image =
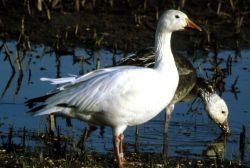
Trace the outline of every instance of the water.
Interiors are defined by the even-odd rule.
[[[232,58],[232,67],[231,72],[226,75],[224,79],[224,91],[220,94],[225,100],[229,108],[229,123],[232,133],[225,141],[217,139],[219,138],[221,131],[208,117],[200,100],[198,99],[192,102],[185,102],[177,104],[171,119],[168,135],[168,156],[177,156],[195,158],[201,158],[217,154],[224,158],[241,160],[250,163],[250,104],[249,100],[250,92],[250,88],[248,85],[250,82],[250,66],[249,49],[245,49],[237,53],[233,50],[225,50],[219,51],[217,57],[223,61],[218,65],[222,69],[228,69],[227,58]],[[4,61],[4,49],[2,48],[0,55],[0,71],[1,75],[0,90],[1,97],[0,108],[0,134],[2,138],[2,143],[6,142],[8,132],[10,127],[14,128],[16,137],[15,138],[16,143],[22,143],[19,137],[21,131],[24,127],[31,132],[44,132],[45,126],[47,122],[45,117],[32,117],[25,113],[29,110],[24,103],[27,99],[40,96],[54,89],[55,88],[47,83],[38,80],[42,77],[63,77],[72,74],[78,75],[93,70],[98,63],[97,59],[100,59],[100,67],[105,67],[124,56],[122,52],[116,54],[103,50],[93,52],[80,48],[70,49],[72,54],[57,56],[50,47],[43,45],[33,45],[31,51],[26,54],[22,61],[23,71],[23,79],[19,75],[16,62],[14,64],[16,71],[13,75],[8,59]],[[125,148],[129,151],[161,153],[162,149],[163,131],[164,111],[149,122],[139,126],[139,135],[135,137],[135,127],[129,127],[125,132]],[[99,130],[93,133],[88,140],[87,145],[89,150],[103,153],[112,151],[112,134],[110,128],[105,128],[102,136]],[[199,53],[197,58],[194,63],[198,70],[200,76],[212,78],[215,72],[208,70],[214,67],[212,63],[215,54],[211,51],[206,54]],[[63,134],[70,136],[76,141],[78,141],[86,124],[77,120],[72,120],[73,128],[67,127],[63,118],[58,118],[57,122],[61,129]],[[240,134],[244,125],[246,129],[245,147],[244,154],[240,152],[239,148],[240,140]],[[13,60],[15,60],[16,50],[16,41],[10,41],[6,43],[11,53]],[[235,85],[238,93],[232,92],[232,86],[238,76],[238,80]],[[38,142],[34,142],[29,138],[28,145],[42,145]],[[88,58],[88,63],[76,61],[83,57]],[[183,53],[187,55],[185,51]]]

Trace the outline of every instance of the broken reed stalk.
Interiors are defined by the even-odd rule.
[[[78,13],[80,10],[80,1],[79,0],[75,0],[75,9]]]
[[[233,60],[232,56],[228,56],[226,63],[226,65],[227,69],[226,67],[228,75],[231,75],[232,73],[232,64],[233,66],[232,62]]]
[[[92,2],[92,6],[93,8],[96,7],[96,0],[93,0]]]
[[[21,48],[17,47],[16,56],[16,61],[18,66],[19,76],[23,76],[23,70],[21,61],[19,53],[20,53],[20,49]]]
[[[52,9],[56,8],[58,6],[62,5],[62,1],[60,0],[52,0],[52,4],[51,5]],[[43,1],[44,1],[45,0],[43,0]]]
[[[57,138],[53,140],[54,144],[55,154],[58,156],[62,155],[61,146],[61,142],[62,140],[60,134],[60,128],[58,125],[57,130]]]
[[[100,58],[98,56],[96,63],[96,70],[100,69]]]
[[[113,8],[114,4],[114,0],[109,0],[108,2],[111,8]]]
[[[59,78],[61,77],[61,59],[60,55],[56,53],[56,77]]]
[[[241,32],[241,28],[244,20],[244,15],[240,16],[236,18],[235,33],[240,33]]]
[[[157,6],[156,8],[155,19],[158,20],[159,20],[159,10]]]
[[[181,0],[180,4],[180,8],[183,9],[185,7],[186,1],[187,0]]]
[[[144,10],[148,9],[147,8],[147,0],[144,0],[143,7]]]
[[[30,0],[25,0],[24,5],[25,6],[27,7],[28,14],[31,15],[31,9],[30,4]]]
[[[16,46],[16,61],[18,66],[19,76],[23,76],[23,70],[21,61],[20,56],[19,52],[20,54],[21,50],[20,52],[21,48],[20,50],[21,47],[20,46],[24,36],[24,27],[25,29],[24,24],[24,17],[22,17],[21,22],[21,26],[19,38]]]
[[[12,151],[13,149],[13,144],[12,140],[13,136],[13,127],[10,127],[9,130],[8,141],[7,145],[7,149],[8,151]]]
[[[236,86],[239,78],[239,75],[237,75],[234,81],[234,82],[231,87],[231,90],[236,93],[238,92],[238,87]]]
[[[24,150],[26,146],[26,131],[27,133],[25,126],[23,129],[22,142],[22,146]]]
[[[22,70],[20,74],[19,72],[18,81],[17,79],[17,84],[14,96],[14,99],[16,95],[17,96],[20,90],[22,83],[23,79],[23,75]]]
[[[85,54],[81,55],[80,60],[80,75],[83,75],[84,73],[84,64],[85,62],[84,55]]]
[[[89,128],[87,127],[85,127],[82,135],[81,136],[80,140],[79,141],[76,146],[79,148],[80,148],[81,152],[84,151],[86,146],[85,147],[86,143],[85,145],[87,138],[88,133],[89,135]]]
[[[74,36],[77,36],[79,28],[79,24],[77,24],[75,28],[74,34],[76,35]]]
[[[245,142],[246,132],[246,128],[244,124],[242,127],[242,133],[241,131],[240,136],[239,149],[241,156],[241,160],[244,161],[245,151],[245,146],[246,148]]]
[[[55,121],[56,123],[55,117],[56,116],[52,114],[48,116],[49,131],[50,133],[54,133],[56,129],[56,125]]]
[[[28,64],[27,62],[28,76],[28,84],[32,83],[31,80],[32,74],[31,65],[32,57],[29,57]]]
[[[229,0],[230,2],[231,7],[234,12],[235,8],[234,0]]]
[[[3,48],[4,46],[6,56],[10,64],[12,70],[12,74],[13,73],[17,72],[15,71],[15,67],[13,61],[13,60],[8,47],[6,43],[4,43]]]
[[[49,8],[46,3],[43,3],[46,11],[46,13],[48,20],[51,20],[51,13]]]
[[[217,11],[217,15],[220,15],[221,5],[221,1],[219,0],[218,2]]]
[[[15,72],[11,72],[13,73],[11,74],[7,83],[1,95],[0,99],[2,99],[7,91],[10,87],[12,81],[15,75]]]
[[[112,54],[112,66],[116,66],[116,56],[114,51]]]
[[[20,37],[19,35],[18,43],[22,42],[21,41],[21,39],[24,35],[24,28],[25,30],[24,22],[24,20],[25,22],[24,17],[22,17],[21,22]]]
[[[43,0],[37,0],[37,7],[38,11],[40,11],[41,13],[42,9],[42,4]]]

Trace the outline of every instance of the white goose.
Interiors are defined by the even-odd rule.
[[[84,75],[78,78],[74,77],[55,79],[42,78],[55,84],[65,84],[60,87],[58,92],[46,100],[44,105],[31,111],[36,116],[40,115],[59,114],[79,119],[94,125],[102,125],[109,126],[113,129],[115,154],[119,167],[123,167],[124,160],[122,142],[124,137],[123,133],[128,126],[132,126],[144,123],[148,121],[154,117],[164,109],[169,104],[173,97],[178,84],[179,76],[171,50],[170,43],[172,32],[182,30],[187,27],[201,30],[201,28],[192,22],[183,12],[176,10],[167,10],[161,17],[158,23],[155,38],[156,57],[154,69],[132,66],[122,66],[97,70]]]

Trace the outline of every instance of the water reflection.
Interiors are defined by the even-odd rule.
[[[177,105],[169,126],[169,130],[164,151],[166,157],[179,156],[195,158],[210,157],[215,157],[222,160],[227,159],[238,159],[246,162],[250,162],[249,139],[249,133],[250,125],[249,103],[246,103],[249,97],[250,89],[248,86],[250,81],[249,74],[250,59],[248,57],[250,50],[243,50],[236,56],[235,51],[225,50],[224,51],[200,53],[193,59],[189,53],[183,51],[184,55],[188,56],[194,60],[194,65],[197,69],[199,74],[209,80],[226,101],[229,107],[229,123],[232,133],[228,138],[217,138],[220,132],[216,125],[211,122],[204,111],[203,106],[199,100],[187,103],[180,103]],[[112,65],[120,58],[125,55],[121,52],[116,51],[110,52],[103,50],[97,51],[78,48],[72,49],[56,50],[55,48],[42,45],[32,45],[30,49],[23,52],[24,48],[18,50],[16,41],[1,41],[0,66],[1,77],[0,88],[1,95],[0,110],[0,126],[2,142],[1,146],[5,144],[15,143],[25,146],[30,145],[36,146],[41,144],[41,139],[33,139],[33,137],[43,137],[42,146],[46,146],[57,142],[50,143],[44,130],[47,122],[46,119],[30,117],[25,113],[29,109],[23,104],[27,99],[39,96],[54,89],[54,87],[40,81],[40,77],[60,77],[67,76],[71,74],[80,75],[92,70]],[[125,146],[127,151],[144,152],[151,152],[162,153],[163,125],[164,113],[161,113],[154,119],[145,124],[139,126],[139,130],[135,131],[136,128],[129,128],[126,132]],[[56,139],[60,138],[62,142],[59,146],[63,147],[66,142],[68,149],[72,147],[76,148],[86,124],[72,119],[72,127],[67,127],[65,123],[65,119],[57,117],[55,129],[60,128],[60,131],[55,132]],[[96,131],[88,139],[85,147],[78,147],[81,149],[87,148],[101,153],[112,150],[112,142],[108,142],[112,135],[109,128],[105,128],[105,133]],[[21,62],[22,68],[22,76],[18,69]],[[16,55],[20,56],[20,63],[16,62]],[[245,131],[241,128],[244,124]],[[35,133],[41,133],[39,136]]]
[[[227,135],[223,134],[222,133],[219,137],[214,140],[213,140],[208,144],[207,149],[206,148],[203,152],[203,156],[210,159],[214,159],[218,161],[223,162],[225,160],[226,146],[227,139]]]

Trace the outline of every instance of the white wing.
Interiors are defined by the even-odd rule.
[[[45,108],[38,111],[35,115],[40,115],[54,113],[62,113],[69,116],[79,118],[86,121],[107,124],[106,121],[110,122],[109,117],[119,117],[119,120],[112,120],[112,122],[118,121],[121,122],[120,118],[124,118],[124,122],[128,122],[129,125],[138,124],[138,120],[149,119],[156,114],[155,111],[161,111],[168,103],[171,100],[174,93],[167,93],[168,88],[167,83],[171,83],[171,81],[165,82],[160,82],[160,78],[165,80],[165,76],[160,76],[159,73],[152,69],[128,66],[116,67],[104,69],[92,72],[78,78],[73,78],[58,80],[49,80],[54,83],[64,84],[61,91],[53,96],[47,99]]]
[[[86,81],[92,78],[94,78],[98,76],[104,75],[113,71],[118,71],[124,69],[136,69],[136,67],[132,66],[120,66],[118,67],[114,67],[102,69],[96,70],[88,73],[84,75],[79,77],[75,75],[70,75],[70,77],[58,78],[42,78],[39,80],[44,81],[48,81],[52,83],[50,84],[57,85],[62,85],[56,89],[63,90],[64,90],[64,88],[78,83]]]

